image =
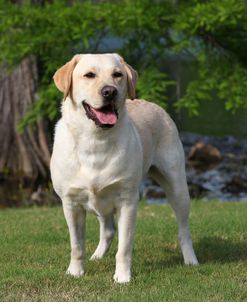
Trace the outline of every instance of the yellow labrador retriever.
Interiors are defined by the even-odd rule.
[[[116,265],[114,280],[119,283],[129,282],[131,278],[131,259],[136,216],[139,194],[139,186],[143,176],[147,174],[154,178],[165,190],[169,201],[175,212],[179,228],[179,239],[185,264],[198,264],[193,248],[188,223],[188,219],[190,203],[186,179],[184,163],[184,153],[175,124],[164,110],[155,104],[142,100],[135,99],[135,86],[138,74],[118,54],[81,54],[75,56],[55,73],[54,80],[57,87],[64,95],[64,101],[62,107],[62,117],[56,125],[55,138],[51,164],[51,173],[53,185],[55,190],[62,200],[64,213],[69,228],[71,248],[71,259],[67,273],[76,276],[84,275],[85,241],[85,226],[86,210],[90,210],[97,215],[100,225],[100,241],[91,259],[98,259],[103,257],[110,246],[114,233],[114,213],[116,213],[118,224],[118,250],[116,256]]]

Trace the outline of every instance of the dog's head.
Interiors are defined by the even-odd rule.
[[[64,93],[64,100],[69,99],[73,102],[78,109],[82,111],[82,114],[86,114],[89,119],[93,120],[96,125],[106,129],[112,127],[117,123],[119,113],[123,108],[127,94],[131,100],[135,98],[135,88],[137,77],[136,71],[130,66],[117,54],[87,54],[81,55],[76,55],[67,63],[59,69],[57,71],[54,76],[54,80],[57,87],[60,91]]]

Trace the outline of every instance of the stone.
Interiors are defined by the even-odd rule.
[[[222,161],[222,157],[221,153],[218,148],[217,148],[210,144],[206,144],[206,143],[200,141],[193,145],[189,153],[188,160],[192,163],[195,168],[206,170],[210,169],[214,166],[218,164]]]
[[[247,184],[245,179],[244,179],[239,175],[234,175],[229,182],[227,182],[223,190],[226,192],[228,192],[236,194],[243,193],[247,193]]]

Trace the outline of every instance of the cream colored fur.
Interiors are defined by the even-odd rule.
[[[136,72],[117,54],[105,54],[95,55],[88,54],[76,56],[64,66],[58,70],[54,77],[57,88],[64,93],[65,99],[62,106],[62,117],[56,125],[55,138],[51,164],[51,173],[53,185],[55,190],[62,200],[65,217],[69,228],[71,247],[71,261],[66,273],[76,276],[84,275],[84,268],[85,250],[84,246],[85,236],[85,219],[87,210],[94,212],[97,216],[100,223],[100,240],[97,248],[91,259],[97,259],[102,258],[108,249],[114,234],[114,213],[116,213],[118,230],[118,250],[116,256],[116,267],[114,280],[120,283],[129,282],[131,278],[131,258],[136,217],[139,195],[139,186],[144,175],[148,174],[156,180],[165,190],[169,201],[175,212],[179,228],[179,239],[185,264],[198,264],[192,245],[188,224],[189,207],[190,201],[187,187],[184,164],[184,152],[174,123],[165,111],[155,104],[142,100],[126,100],[127,92],[132,99],[134,95],[134,89],[137,76]],[[116,125],[109,129],[102,129],[86,116],[82,101],[86,100],[88,104],[96,108],[102,107],[103,101],[100,92],[104,85],[114,86],[118,92],[116,103],[119,115]],[[124,77],[118,78],[111,77],[114,70],[122,73]],[[96,73],[96,78],[90,79],[83,75],[88,72]]]

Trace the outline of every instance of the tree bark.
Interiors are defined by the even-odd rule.
[[[29,182],[35,183],[38,179],[47,180],[49,176],[49,169],[50,153],[45,123],[42,118],[34,125],[28,127],[20,134],[16,129],[18,123],[36,99],[38,83],[38,71],[36,58],[33,55],[26,58],[9,74],[5,72],[0,72],[0,112],[1,116],[0,125],[0,172],[2,183],[9,177],[13,177],[18,178],[18,183]]]

